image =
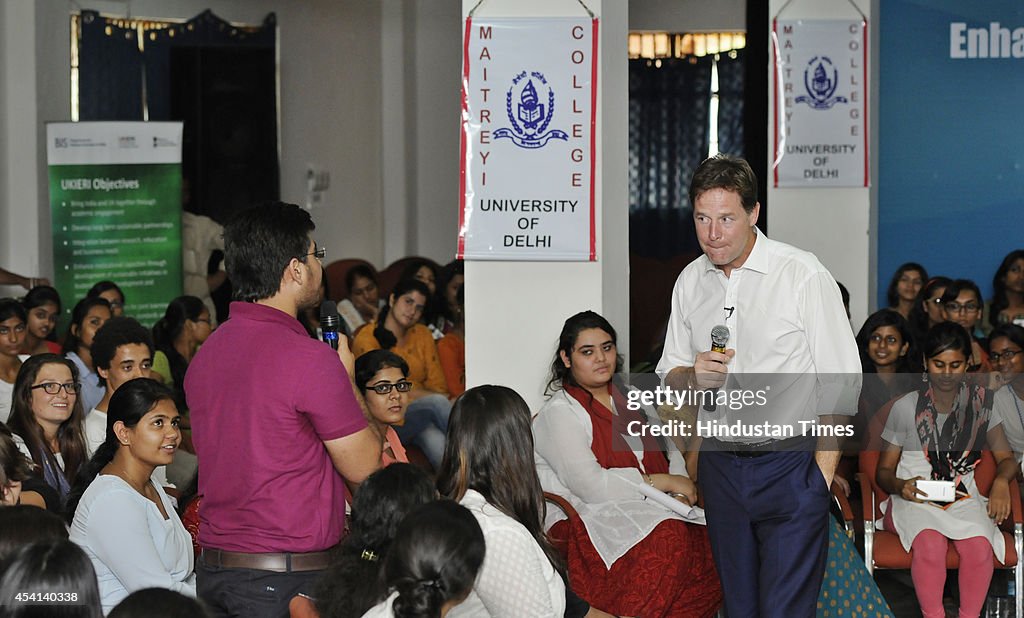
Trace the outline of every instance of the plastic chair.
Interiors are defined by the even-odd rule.
[[[882,445],[881,434],[893,404],[891,400],[877,412],[868,424],[866,448],[859,455],[859,480],[861,488],[864,525],[865,564],[869,573],[873,574],[875,569],[909,569],[911,565],[911,552],[905,551],[897,533],[876,529],[876,521],[882,517],[880,504],[890,496],[879,487],[875,479]],[[1016,618],[1024,618],[1024,568],[1018,558],[1024,549],[1024,521],[1019,488],[1016,482],[1011,482],[1009,486],[1011,503],[1011,515],[1003,524],[1001,529],[1006,545],[1005,563],[1001,563],[993,556],[996,569],[1013,569],[1016,588],[1015,611]],[[984,450],[974,472],[975,483],[982,494],[987,496],[996,474],[996,463],[991,451]],[[950,543],[946,558],[946,569],[959,569],[959,555]]]

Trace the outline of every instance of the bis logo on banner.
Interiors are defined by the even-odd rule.
[[[806,103],[815,110],[827,110],[837,103],[848,103],[848,98],[840,96],[833,96],[838,85],[838,71],[827,56],[816,56],[809,61],[804,73],[804,83],[808,96],[800,96],[796,98],[796,103]],[[810,77],[813,72],[813,79]]]
[[[494,139],[508,138],[519,147],[530,149],[542,148],[552,139],[568,140],[568,135],[563,131],[555,129],[545,132],[553,118],[555,103],[555,94],[542,73],[536,71],[529,73],[524,71],[515,76],[506,96],[506,112],[512,128],[502,128],[493,132]],[[535,85],[535,81],[547,90],[546,103],[542,102]],[[518,104],[513,104],[514,94],[518,89]],[[524,80],[525,84],[519,87]]]

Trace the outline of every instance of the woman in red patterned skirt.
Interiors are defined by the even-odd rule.
[[[555,524],[551,535],[568,539],[569,576],[573,589],[588,602],[616,614],[634,616],[706,617],[714,615],[721,603],[722,593],[704,526],[687,523],[681,515],[645,497],[645,491],[660,490],[688,507],[696,502],[696,485],[687,477],[682,455],[673,448],[667,458],[662,443],[652,436],[631,436],[627,430],[649,422],[643,411],[630,411],[626,392],[612,381],[622,363],[616,351],[616,332],[604,318],[590,310],[569,318],[563,326],[548,388],[550,397],[534,421],[538,472],[545,490],[561,495],[571,503],[578,514]]]

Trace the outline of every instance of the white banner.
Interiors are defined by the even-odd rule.
[[[775,143],[774,182],[776,187],[868,186],[867,75],[867,54],[866,23],[859,20],[776,20],[773,25],[775,115],[774,122]]]
[[[585,18],[470,18],[465,21],[461,153],[461,201],[458,258],[484,260],[595,261],[594,185],[597,46],[598,21]]]

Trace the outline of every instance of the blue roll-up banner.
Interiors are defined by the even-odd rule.
[[[878,228],[878,262],[879,306],[885,306],[885,287],[896,268],[905,261],[922,262],[930,274],[972,279],[980,286],[987,301],[992,295],[992,278],[1003,257],[1013,249],[1024,248],[1024,122],[1020,111],[1024,93],[1024,4],[1018,0],[981,0],[967,3],[960,0],[886,0],[880,2]]]

